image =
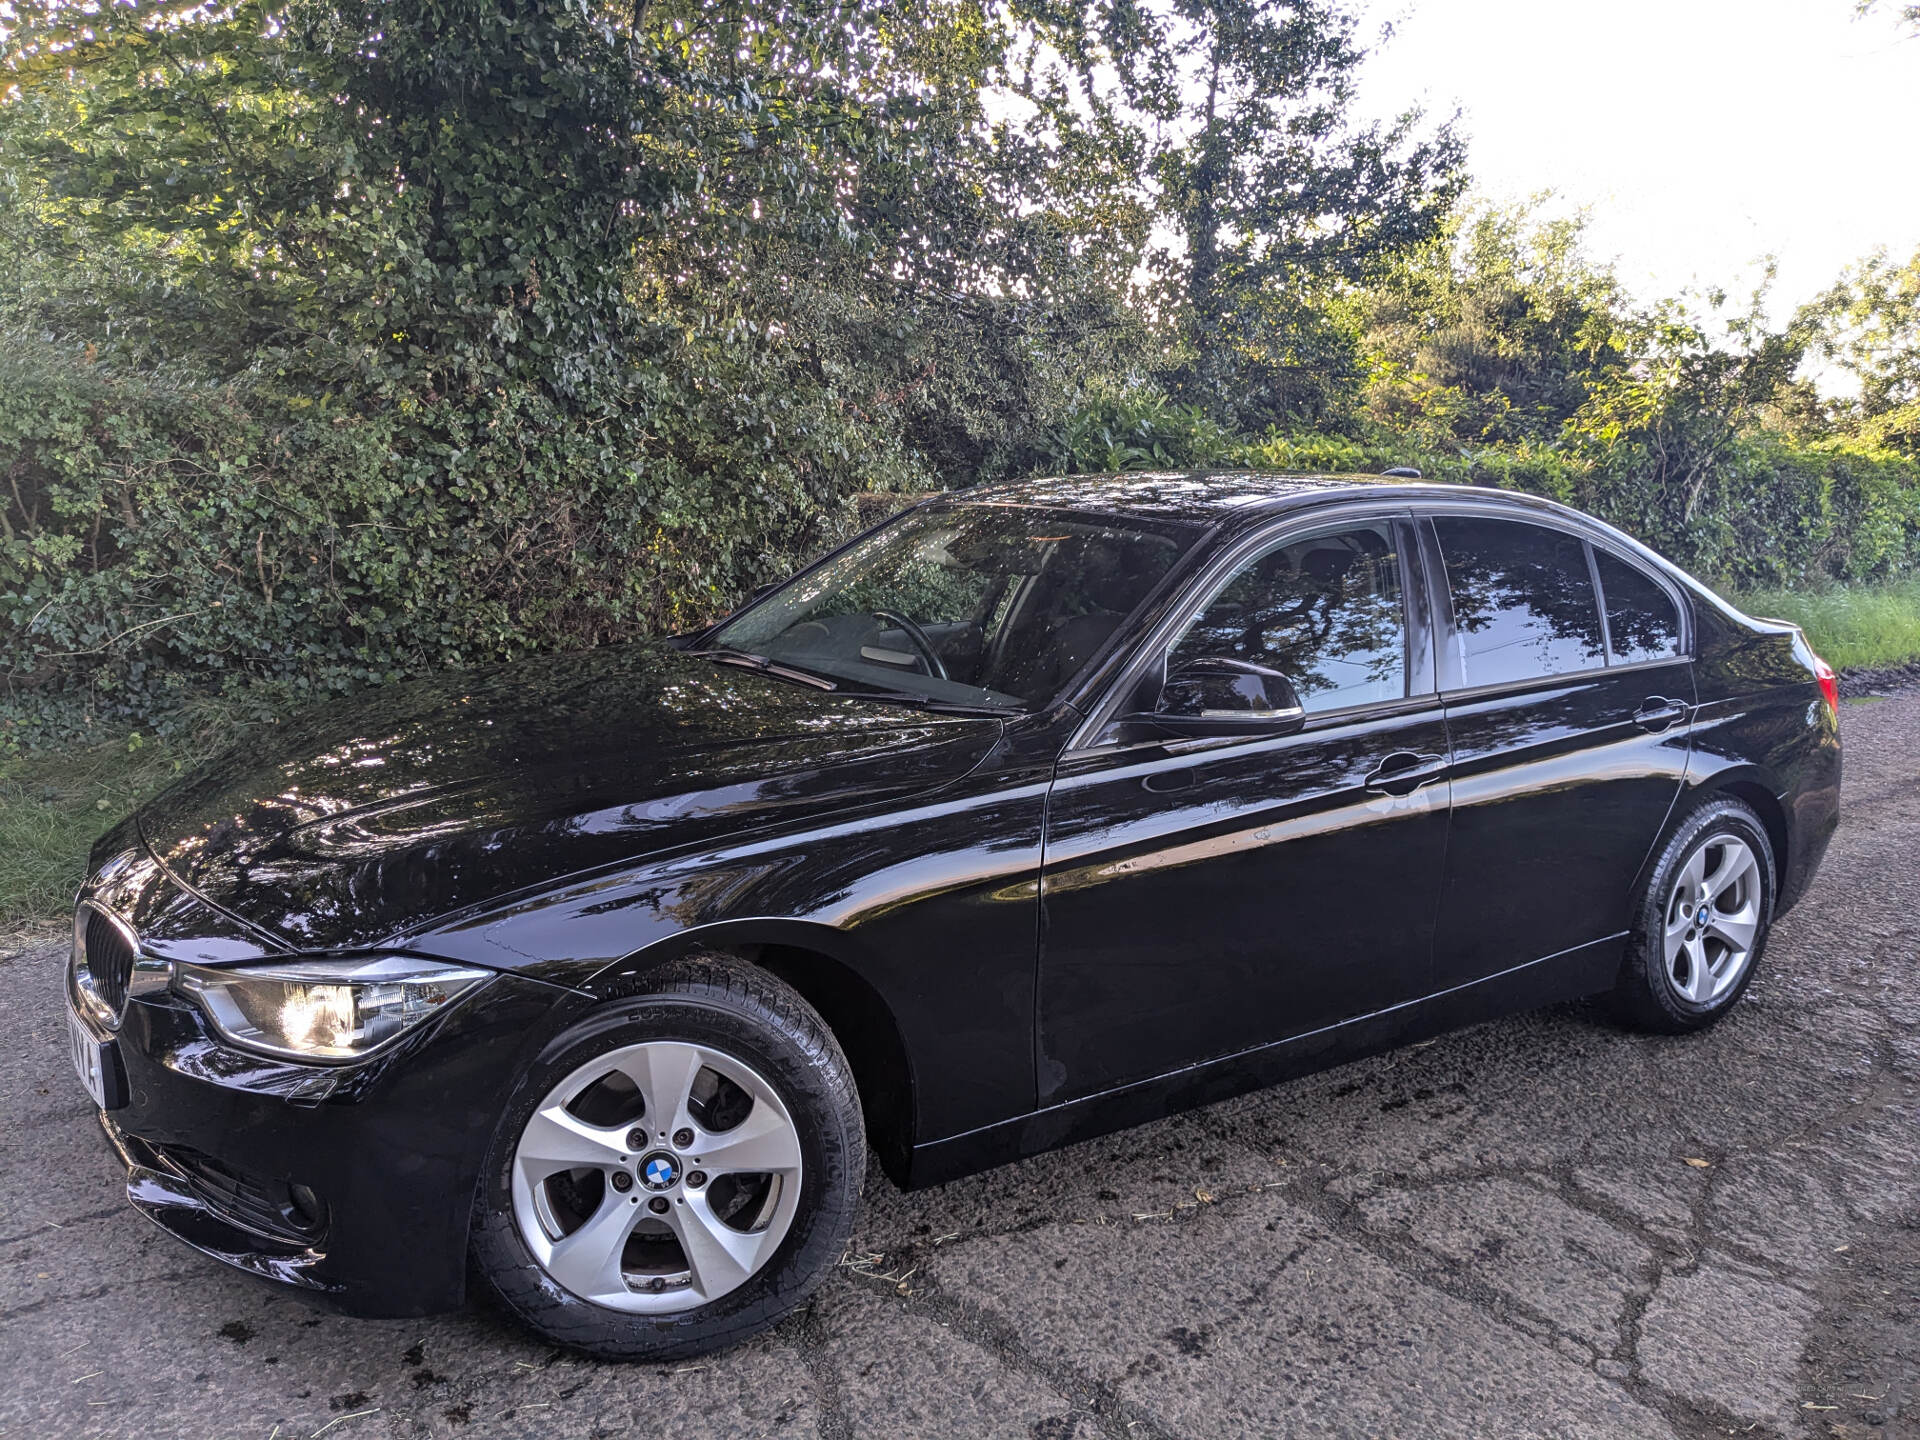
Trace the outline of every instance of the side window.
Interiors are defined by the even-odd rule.
[[[1498,684],[1595,667],[1605,664],[1599,610],[1582,539],[1560,531],[1524,522],[1443,515],[1434,519],[1455,615],[1455,641],[1464,684],[1469,687]]]
[[[1203,657],[1227,657],[1264,665],[1288,676],[1308,713],[1404,697],[1406,636],[1402,561],[1391,522],[1380,522],[1291,541],[1260,554],[1235,574],[1211,599],[1170,651],[1170,667]]]
[[[1678,654],[1681,643],[1681,617],[1670,594],[1643,571],[1596,546],[1594,552],[1605,606],[1612,660],[1617,664],[1666,658]]]

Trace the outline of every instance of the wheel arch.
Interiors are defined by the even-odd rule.
[[[915,1073],[894,1009],[864,973],[856,942],[832,927],[793,921],[735,921],[693,928],[657,942],[594,974],[586,988],[603,994],[674,959],[699,951],[717,951],[763,971],[789,985],[819,1013],[847,1057],[861,1101],[870,1145],[891,1180],[904,1185],[915,1137]]]
[[[1706,778],[1687,797],[1689,802],[1676,817],[1676,824],[1701,801],[1719,796],[1737,799],[1752,808],[1760,818],[1767,834],[1773,861],[1772,889],[1776,903],[1788,874],[1790,834],[1785,808],[1778,794],[1758,767],[1745,766],[1722,771]]]

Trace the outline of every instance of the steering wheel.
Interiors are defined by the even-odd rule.
[[[870,612],[875,618],[890,624],[904,633],[912,643],[926,665],[929,676],[943,680],[950,679],[943,660],[920,625],[909,617],[889,610],[875,610]]]

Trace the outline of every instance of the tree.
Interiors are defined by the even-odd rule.
[[[1594,383],[1585,404],[1566,424],[1567,445],[1587,454],[1604,489],[1583,498],[1586,505],[1638,534],[1660,536],[1683,557],[1713,570],[1730,570],[1744,558],[1732,552],[1745,510],[1748,524],[1770,506],[1802,519],[1818,512],[1818,504],[1795,494],[1738,494],[1742,477],[1736,463],[1742,438],[1756,431],[1784,390],[1791,386],[1807,349],[1807,333],[1798,322],[1776,329],[1765,316],[1771,270],[1744,310],[1727,314],[1727,295],[1710,292],[1704,316],[1674,300],[1622,320],[1622,345],[1632,362],[1609,370]]]
[[[1386,259],[1435,235],[1461,187],[1462,144],[1448,124],[1423,135],[1415,111],[1388,124],[1358,125],[1351,119],[1355,77],[1364,57],[1350,12],[1337,0],[1090,0],[1054,28],[1060,51],[1078,65],[1095,114],[1136,125],[1155,219],[1174,241],[1159,257],[1163,307],[1178,339],[1166,376],[1177,397],[1199,402],[1224,423],[1246,428],[1321,415],[1356,370],[1350,338],[1328,322],[1323,303],[1336,288],[1372,276]]]
[[[1852,379],[1859,389],[1851,418],[1868,439],[1920,454],[1920,250],[1903,264],[1894,262],[1883,249],[1846,272],[1834,286],[1809,305],[1801,318],[1813,329],[1819,354]]]
[[[394,238],[377,232],[364,185],[358,186],[350,138],[307,54],[288,42],[281,17],[259,0],[136,0],[111,6],[26,6],[5,56],[10,91],[0,112],[5,142],[0,158],[8,204],[0,212],[16,282],[12,309],[122,355],[150,359],[191,354],[225,373],[246,367],[258,346],[280,344],[315,327],[330,332],[356,314],[358,270]]]
[[[1139,207],[1102,200],[1087,176],[1110,159],[1014,122],[988,123],[980,96],[1004,66],[1009,31],[973,0],[797,0],[783,5],[497,0],[143,0],[102,10],[57,4],[31,13],[6,42],[13,86],[0,107],[0,220],[17,283],[0,300],[0,446],[13,487],[0,549],[4,660],[16,690],[137,716],[168,709],[181,687],[339,689],[400,674],[693,624],[841,533],[857,491],[963,481],[1020,462],[1125,344],[1124,279],[1146,230]]]
[[[1118,182],[1121,158],[1103,150],[1053,112],[991,115],[984,98],[1008,87],[1012,28],[969,0],[920,8],[916,25],[900,29],[884,140],[862,153],[837,181],[838,224],[800,229],[763,225],[737,235],[694,231],[648,252],[647,273],[676,277],[660,296],[682,295],[689,313],[735,310],[794,348],[794,359],[870,423],[896,427],[928,483],[963,484],[1022,465],[1043,427],[1139,349],[1140,325],[1127,309],[1127,279],[1146,237],[1147,215]]]
[[[1518,207],[1476,204],[1451,216],[1439,236],[1394,260],[1377,280],[1359,289],[1352,303],[1372,367],[1371,404],[1377,416],[1400,425],[1427,424],[1463,444],[1554,439],[1607,371],[1627,363],[1622,327],[1628,304],[1610,267],[1594,264],[1582,249],[1586,216],[1542,217],[1545,195]]]

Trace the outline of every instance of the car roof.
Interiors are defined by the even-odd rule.
[[[1268,509],[1289,499],[1310,497],[1359,485],[1371,487],[1397,483],[1377,477],[1338,476],[1219,470],[1175,472],[1136,472],[1030,477],[950,493],[949,498],[963,502],[1073,510],[1088,513],[1138,516],[1213,525],[1249,509]]]
[[[1302,511],[1323,504],[1360,499],[1391,504],[1484,505],[1518,519],[1530,512],[1533,519],[1605,536],[1726,610],[1727,603],[1678,566],[1615,526],[1560,502],[1525,492],[1494,487],[1377,475],[1203,470],[1183,472],[1131,472],[1027,478],[940,494],[944,502],[1022,506],[1190,525],[1226,539],[1281,513]]]
[[[1129,516],[1231,528],[1286,510],[1338,499],[1361,498],[1404,501],[1455,501],[1467,497],[1504,501],[1564,516],[1574,513],[1555,503],[1519,492],[1455,484],[1414,481],[1393,476],[1216,470],[1176,472],[1137,472],[1024,478],[948,493],[942,498],[957,502],[1058,509],[1098,515]]]

